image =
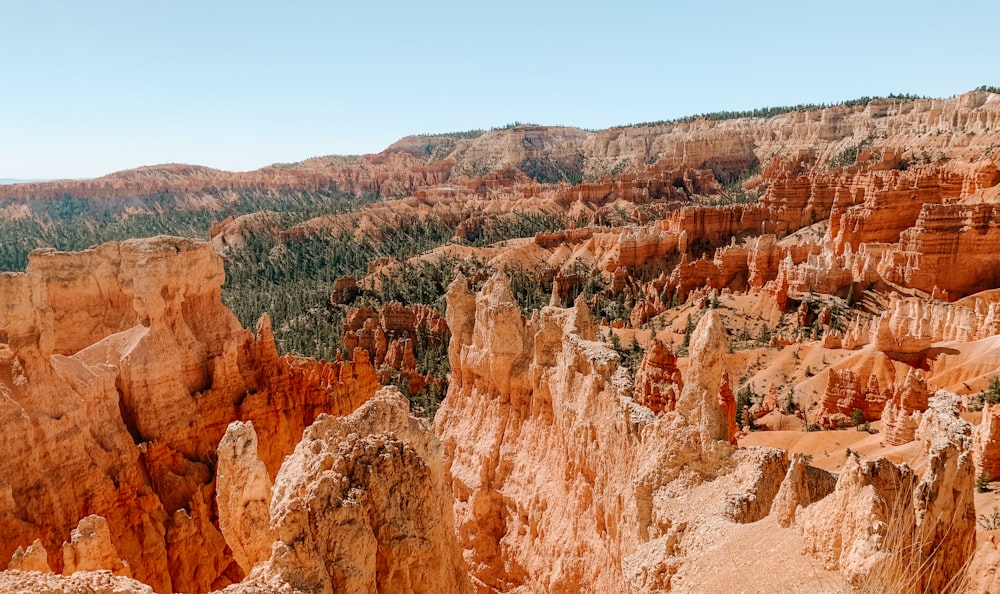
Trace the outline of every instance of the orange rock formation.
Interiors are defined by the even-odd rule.
[[[109,244],[77,254],[35,251],[25,274],[0,274],[0,419],[8,430],[0,440],[0,555],[11,559],[0,589],[123,591],[278,591],[724,591],[705,568],[740,551],[729,546],[765,535],[784,571],[755,565],[776,589],[802,591],[822,572],[836,590],[897,578],[914,566],[912,591],[939,591],[966,566],[975,545],[974,476],[1000,477],[997,407],[988,407],[974,435],[955,396],[929,393],[946,384],[973,393],[1000,370],[991,352],[1000,333],[998,235],[1000,95],[975,91],[950,100],[888,100],[754,119],[679,122],[592,132],[560,127],[520,126],[469,137],[409,136],[378,155],[322,158],[240,174],[179,165],[144,168],[91,180],[0,187],[0,206],[62,196],[125,201],[167,192],[185,209],[214,209],[239,192],[337,191],[399,198],[283,228],[269,212],[246,215],[212,226],[213,247],[225,254],[258,233],[291,242],[333,231],[384,239],[412,220],[443,220],[456,229],[456,242],[475,240],[522,212],[547,213],[575,227],[488,248],[491,264],[536,262],[554,282],[552,305],[530,316],[517,309],[505,278],[492,277],[475,296],[460,277],[450,286],[446,319],[420,306],[354,310],[343,331],[354,361],[326,363],[277,355],[267,317],[252,335],[218,301],[223,269],[210,244],[165,238]],[[887,448],[916,460],[915,468],[849,455],[836,476],[778,448],[735,448],[735,387],[767,379],[767,396],[753,414],[777,410],[779,376],[809,389],[798,396],[814,421],[833,428],[859,408],[865,420],[883,420],[880,436],[856,435],[861,448]],[[562,309],[586,279],[581,270],[602,275],[610,295],[627,295],[633,328],[674,316],[668,301],[725,299],[725,307],[708,309],[690,339],[690,357],[678,359],[654,339],[631,385],[582,300]],[[413,340],[423,333],[450,343],[451,386],[430,432],[392,389],[373,396],[388,369],[409,373],[415,366]],[[755,354],[729,353],[725,319],[744,315],[774,337]],[[381,262],[367,279],[331,286],[338,304],[394,267]],[[752,203],[719,182],[752,171],[742,188]],[[819,373],[798,374],[799,345]],[[774,431],[775,443],[796,432]]]
[[[885,459],[865,460],[852,456],[845,465],[832,494],[799,513],[799,521],[807,541],[807,551],[820,557],[830,567],[839,567],[855,586],[908,583],[903,592],[941,591],[971,558],[975,545],[975,510],[973,502],[974,470],[971,453],[971,427],[959,418],[959,397],[940,391],[932,400],[917,433],[929,462],[927,468],[919,477],[906,466],[898,466]]]
[[[367,352],[378,373],[379,380],[383,383],[390,382],[393,370],[400,372],[407,380],[407,386],[411,393],[418,392],[435,379],[418,373],[413,341],[422,340],[426,348],[432,345],[440,345],[449,338],[448,328],[442,315],[435,308],[423,305],[404,306],[397,302],[392,302],[374,310],[366,306],[351,309],[344,322],[342,334],[342,344],[347,350],[363,349]]]
[[[654,340],[646,350],[635,379],[635,401],[658,414],[675,410],[678,395],[683,388],[683,381],[676,365],[677,358],[660,340]]]
[[[8,454],[0,464],[2,485],[0,557],[7,557],[38,539],[49,552],[48,563],[56,572],[90,568],[91,551],[100,551],[101,563],[113,557],[127,564],[131,575],[160,592],[184,591],[203,592],[240,579],[242,572],[231,556],[214,519],[215,449],[230,420],[251,420],[266,447],[260,457],[272,476],[304,430],[321,412],[345,414],[357,408],[379,385],[364,352],[353,361],[324,364],[277,355],[266,317],[259,325],[256,339],[221,305],[222,263],[207,244],[169,237],[107,244],[75,255],[43,250],[33,253],[26,273],[0,275],[0,336],[0,391],[5,395],[0,411],[6,431],[0,443]],[[89,516],[102,518],[83,525],[71,536],[79,521]],[[64,541],[70,543],[61,556],[56,554]]]
[[[986,476],[990,481],[1000,477],[1000,404],[995,405],[988,405],[984,408],[981,423],[976,429],[974,440],[974,451],[977,477]]]
[[[450,502],[444,478],[441,446],[426,423],[409,415],[407,400],[394,388],[385,388],[351,414],[340,418],[322,414],[308,429],[276,477],[273,490],[259,490],[247,498],[247,485],[231,484],[227,490],[220,484],[220,515],[243,516],[228,542],[243,548],[238,542],[269,543],[267,548],[254,546],[258,553],[246,558],[253,568],[246,580],[226,592],[302,591],[328,594],[359,591],[408,594],[431,592],[458,594],[471,592],[471,584],[455,537]],[[261,464],[245,424],[233,423],[220,446],[220,451],[243,450],[230,468],[241,474],[259,475]],[[247,500],[260,511],[259,519],[247,519]]]

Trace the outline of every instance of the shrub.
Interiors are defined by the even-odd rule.
[[[794,397],[794,389],[789,391],[787,399],[785,403],[784,409],[786,413],[792,413],[796,410],[797,406]]]
[[[745,418],[747,426],[753,423],[752,415],[749,414],[749,410],[753,405],[757,397],[753,390],[752,386],[748,383],[739,390],[736,395],[736,418],[738,423],[743,423]]]
[[[968,401],[968,407],[970,411],[977,412],[983,409],[985,405],[992,405],[1000,403],[1000,376],[991,378],[987,389],[981,392],[969,396]]]
[[[994,507],[990,514],[982,514],[978,516],[977,523],[982,530],[993,530],[1000,529],[1000,509]]]
[[[976,484],[976,488],[977,492],[982,493],[986,493],[990,491],[990,485],[989,487],[990,478],[985,471],[977,477]]]
[[[831,157],[827,164],[831,167],[847,167],[855,164],[860,153],[871,144],[873,138],[869,137],[853,145],[849,146],[835,156]]]
[[[983,394],[983,398],[985,403],[993,405],[994,404],[1000,403],[1000,376],[991,378],[988,389]]]

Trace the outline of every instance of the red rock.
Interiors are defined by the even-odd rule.
[[[893,396],[887,401],[882,416],[882,443],[889,445],[901,445],[914,440],[922,417],[921,413],[927,409],[930,395],[921,373],[915,370],[909,370],[901,384],[895,387]]]
[[[355,278],[349,276],[345,276],[337,279],[334,283],[334,287],[330,299],[331,304],[344,304],[352,302],[356,298],[360,291]]]
[[[654,491],[683,472],[714,473],[733,447],[727,442],[726,416],[719,403],[726,339],[717,311],[706,314],[691,337],[691,364],[674,410],[655,415],[626,396],[616,396],[616,355],[605,345],[595,341],[597,327],[581,298],[569,309],[545,308],[529,321],[521,315],[503,278],[493,277],[474,297],[461,277],[449,287],[447,317],[453,335],[449,351],[453,376],[448,395],[434,420],[445,449],[445,464],[455,497],[456,530],[473,579],[493,588],[521,579],[526,587],[575,591],[645,591],[651,588],[643,576],[654,576],[667,561],[671,522],[656,516]],[[609,493],[622,493],[624,504],[639,511],[610,531],[606,502]],[[640,374],[664,376],[674,360],[664,348],[653,345]],[[633,559],[640,570],[624,572],[617,552],[649,543],[658,553]],[[569,564],[551,563],[554,558],[574,559],[573,567],[588,567],[587,571],[572,570]],[[584,491],[585,497],[557,495]]]
[[[661,340],[654,339],[646,350],[635,378],[635,401],[658,414],[663,412],[675,410],[677,398],[683,388],[683,381],[676,365],[677,358]]]
[[[902,232],[898,244],[885,253],[878,265],[878,271],[887,281],[918,289],[929,294],[937,290],[940,295],[948,294],[947,300],[952,300],[1000,285],[1000,210],[993,204],[953,205],[924,204],[914,226]]]
[[[100,516],[92,515],[80,520],[78,527],[71,532],[71,540],[62,545],[63,572],[68,575],[81,571],[93,571],[101,569],[110,569],[113,573],[127,577],[131,577],[131,572],[128,564],[124,562],[111,541],[111,534],[106,520]]]
[[[57,570],[66,564],[56,550],[84,516],[106,517],[109,537],[99,541],[103,566],[122,560],[158,590],[205,591],[242,578],[248,567],[267,568],[244,586],[274,591],[303,575],[321,575],[342,590],[401,576],[376,588],[406,592],[463,583],[464,562],[478,589],[557,591],[665,591],[673,584],[697,591],[698,540],[724,523],[702,524],[704,495],[732,504],[730,518],[759,520],[774,497],[782,523],[798,522],[810,552],[853,579],[863,579],[872,566],[896,562],[878,526],[898,525],[917,536],[916,565],[941,561],[916,579],[920,590],[937,591],[968,559],[974,528],[967,435],[955,412],[926,402],[926,388],[915,373],[899,379],[900,360],[921,366],[937,342],[982,339],[1000,332],[1000,311],[988,300],[938,304],[1000,285],[995,205],[1000,179],[990,151],[998,141],[1000,102],[994,94],[976,92],[952,100],[884,101],[754,119],[689,121],[592,132],[557,127],[519,126],[470,138],[413,136],[374,156],[320,159],[238,175],[182,165],[145,168],[96,180],[0,188],[12,213],[30,197],[72,195],[122,201],[161,191],[174,195],[182,209],[216,208],[233,193],[331,190],[407,197],[281,229],[266,212],[221,222],[210,229],[216,248],[225,252],[257,232],[288,242],[331,231],[384,240],[408,221],[440,219],[471,239],[524,212],[548,213],[579,225],[637,222],[630,227],[572,229],[489,249],[494,262],[541,261],[557,279],[554,304],[567,303],[581,280],[557,269],[579,261],[634,300],[633,326],[663,311],[662,294],[705,300],[713,292],[760,293],[753,306],[762,319],[787,307],[790,291],[856,295],[860,317],[823,345],[872,348],[831,371],[817,419],[830,423],[860,408],[868,420],[883,415],[886,444],[925,440],[924,477],[888,463],[848,460],[835,492],[817,501],[800,462],[783,497],[767,455],[740,458],[734,477],[715,481],[733,467],[731,397],[721,316],[710,312],[695,335],[684,381],[654,342],[644,360],[633,394],[624,393],[614,354],[600,344],[585,304],[522,316],[502,279],[490,279],[477,297],[460,282],[449,291],[451,390],[438,418],[439,446],[412,421],[379,406],[356,412],[387,371],[415,383],[413,344],[419,328],[448,331],[441,317],[399,306],[350,315],[343,338],[355,360],[330,364],[277,356],[266,318],[253,338],[217,303],[222,267],[201,246],[165,240],[98,248],[73,257],[40,251],[24,275],[0,275],[0,420],[8,430],[0,472],[0,553],[38,541],[11,565],[41,567],[46,547]],[[268,489],[247,488],[273,478],[303,429],[325,411],[348,419],[321,418],[292,460],[310,472],[286,475],[287,498],[273,500],[279,536],[242,540],[230,528],[263,525]],[[257,469],[232,483],[216,477],[216,443],[232,420],[251,420],[260,440],[254,456],[230,456],[231,467]],[[762,197],[755,205],[695,206],[725,178],[760,163],[764,166],[743,188]],[[993,411],[987,411],[977,447],[981,470],[990,468]],[[585,184],[543,183],[566,172],[585,175]],[[757,413],[780,406],[774,384]],[[228,508],[225,530],[215,524],[214,502]],[[398,525],[420,545],[385,536]],[[229,514],[246,499],[260,514]],[[853,151],[856,162],[835,166],[830,159]],[[732,496],[711,491],[721,482],[739,487]],[[323,521],[323,529],[299,516],[304,508]],[[399,264],[377,262],[373,278]],[[900,484],[913,496],[898,507]],[[222,484],[231,497],[212,498]],[[77,584],[103,583],[81,575]],[[408,501],[418,513],[400,513]]]
[[[20,547],[15,551],[8,567],[9,570],[26,571],[31,571],[45,573],[51,573],[52,571],[48,563],[47,553],[41,541],[37,539],[27,548]]]
[[[849,419],[854,410],[864,404],[864,399],[859,376],[853,370],[831,370],[828,383],[822,399],[820,411],[816,419],[829,426],[835,426],[837,422],[832,415],[840,415],[836,419]]]
[[[751,412],[755,419],[759,419],[774,411],[779,409],[777,390],[777,386],[773,383],[768,386],[768,390],[760,403],[753,406]]]
[[[321,413],[346,414],[364,402],[378,387],[374,370],[361,350],[353,362],[328,364],[277,355],[267,318],[259,324],[256,340],[221,303],[222,264],[207,243],[163,237],[108,244],[77,254],[35,251],[24,274],[0,275],[0,295],[8,343],[2,347],[7,372],[0,372],[0,388],[7,404],[0,413],[8,432],[0,444],[9,453],[0,464],[11,517],[27,520],[5,523],[0,558],[39,538],[47,550],[56,551],[82,518],[93,514],[105,518],[112,545],[135,577],[161,591],[205,591],[241,577],[212,521],[215,447],[230,420],[251,420],[268,445],[260,455],[271,474],[296,444],[303,429]],[[53,555],[53,570],[62,571],[65,562]]]
[[[634,306],[630,315],[630,325],[634,328],[640,328],[644,326],[647,321],[663,311],[662,303],[658,308],[655,303],[645,299],[640,299]]]
[[[977,477],[985,477],[989,480],[994,480],[1000,476],[1000,404],[992,405],[987,404],[984,408],[980,424],[975,429],[973,450]]]

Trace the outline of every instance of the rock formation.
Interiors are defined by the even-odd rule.
[[[1000,332],[1000,246],[999,95],[975,91],[949,100],[888,99],[760,118],[690,120],[597,131],[531,125],[474,134],[407,137],[376,156],[319,158],[240,174],[182,165],[146,167],[97,179],[0,187],[0,216],[30,216],[38,202],[72,197],[101,203],[114,216],[158,212],[168,200],[182,212],[240,213],[250,199],[378,195],[385,200],[288,226],[272,211],[233,216],[211,226],[212,244],[163,237],[108,244],[75,254],[36,250],[25,273],[0,275],[0,491],[0,557],[11,558],[0,591],[176,591],[577,592],[711,591],[708,560],[731,559],[733,542],[771,543],[789,590],[807,589],[815,558],[861,588],[911,577],[899,591],[942,591],[970,558],[975,540],[974,476],[1000,477],[998,408],[988,407],[973,438],[953,395],[928,393],[944,385],[970,394],[996,374],[995,341]],[[505,278],[495,275],[474,295],[461,276],[448,288],[446,317],[425,305],[357,307],[346,318],[342,338],[354,360],[328,363],[278,355],[267,316],[249,333],[219,301],[223,267],[212,249],[231,257],[260,239],[288,244],[335,234],[389,244],[410,224],[442,224],[454,241],[414,260],[482,256],[494,270],[530,262],[553,284],[551,306],[522,313]],[[904,458],[923,448],[915,467],[823,451],[821,471],[803,452],[819,453],[844,434],[773,431],[759,440],[791,448],[736,448],[736,387],[765,384],[768,395],[749,410],[755,417],[779,409],[779,376],[824,429],[844,425],[858,409],[864,421],[883,420],[879,437],[851,433],[867,452],[882,447]],[[405,398],[378,383],[403,376],[414,391],[431,379],[416,372],[417,344],[442,346],[449,336],[450,389],[432,428],[409,415]],[[672,335],[691,311],[718,300],[692,332],[686,361],[653,339],[632,383],[599,335],[646,326]],[[329,287],[331,307],[342,307],[407,265],[400,257],[373,262],[367,278],[343,277]],[[552,218],[567,229],[476,248],[526,213]],[[742,318],[762,330],[758,348],[742,337],[729,353],[726,324]],[[601,333],[589,310],[612,300],[622,312]],[[799,347],[813,369],[799,370]]]
[[[44,573],[51,573],[51,569],[48,563],[47,554],[43,544],[37,538],[27,549],[20,547],[16,550],[7,569],[22,571],[32,571]]]
[[[706,314],[691,336],[691,365],[673,411],[663,408],[658,415],[633,400],[631,388],[615,370],[616,353],[595,340],[595,324],[581,298],[569,309],[546,307],[528,321],[520,315],[503,277],[493,277],[475,297],[460,278],[449,288],[447,317],[453,336],[451,347],[453,382],[434,423],[445,447],[445,463],[454,496],[458,535],[477,589],[541,589],[547,591],[647,591],[667,588],[679,562],[669,554],[652,555],[647,547],[674,550],[680,521],[663,507],[663,495],[675,480],[698,483],[726,473],[730,467],[727,421],[719,397],[723,374],[721,355],[726,352],[726,339],[718,313]]]
[[[881,418],[882,422],[883,443],[889,445],[901,445],[914,440],[922,418],[922,412],[928,408],[929,396],[926,384],[918,371],[910,369],[901,384],[897,386],[892,397],[887,402]]]
[[[848,333],[854,334],[849,342],[851,349],[870,344],[879,351],[903,354],[916,354],[925,352],[934,342],[959,341],[968,342],[1000,334],[1000,303],[973,298],[972,302],[952,303],[900,297],[894,295],[881,315],[867,325],[862,325]]]
[[[915,225],[901,233],[899,244],[884,255],[878,266],[879,273],[889,282],[921,290],[928,294],[938,290],[947,295],[950,300],[997,287],[1000,280],[997,275],[1000,240],[1000,216],[995,205],[989,204],[959,205],[945,205],[925,204]]]
[[[829,381],[825,390],[817,420],[829,426],[835,426],[849,421],[855,410],[861,410],[863,420],[877,420],[881,416],[888,394],[879,390],[878,377],[870,374],[864,386],[858,373],[850,369],[831,369]]]
[[[683,387],[683,381],[681,375],[676,366],[677,358],[661,341],[655,339],[646,350],[635,379],[635,397],[636,402],[648,408],[657,414],[675,410],[678,396]]]
[[[793,525],[800,510],[822,499],[834,491],[837,481],[837,477],[829,472],[809,465],[807,458],[799,453],[793,456],[778,490],[774,497],[770,513],[775,516],[781,526],[787,528]]]
[[[245,574],[261,561],[268,558],[275,537],[269,526],[270,521],[269,508],[271,498],[272,480],[258,454],[258,440],[252,424],[233,421],[218,445],[218,465],[216,475],[219,518],[219,529],[232,551],[233,557]]]
[[[925,409],[927,405],[928,392],[922,368],[914,367],[891,358],[888,354],[869,347],[852,367],[833,366],[830,370],[827,385],[814,416],[814,421],[829,427],[851,423],[856,410],[861,410],[862,422],[880,420],[887,411],[892,416],[886,427],[891,431],[899,431],[898,435],[888,438],[902,444],[911,439],[919,419],[913,415]],[[898,357],[899,352],[891,354]]]
[[[734,474],[739,480],[737,489],[727,495],[725,515],[734,521],[740,523],[751,523],[759,521],[769,514],[789,469],[789,462],[785,451],[774,448],[751,448],[739,451],[736,458],[741,458]]]
[[[866,460],[852,455],[845,465],[831,495],[799,512],[798,517],[807,542],[807,551],[823,560],[830,567],[839,567],[855,586],[890,584],[906,592],[941,591],[963,568],[975,548],[975,510],[973,504],[975,473],[972,457],[971,427],[959,418],[960,399],[956,396],[942,391],[934,396],[917,432],[930,463],[921,477],[905,466],[895,465],[886,459]]]
[[[383,192],[387,195],[405,195],[422,186],[443,182],[450,172],[452,163],[443,161],[427,166],[410,154],[396,153],[359,157],[331,157],[311,159],[290,167],[274,166],[243,173],[223,171],[193,165],[169,164],[137,168],[89,180],[21,184],[20,188],[0,192],[0,198],[50,199],[67,194],[82,198],[127,198],[169,192],[192,194],[211,190],[217,193],[221,191],[254,190],[265,192],[299,191],[303,189],[314,192],[334,189],[355,194]]]
[[[0,463],[0,522],[6,537],[0,541],[0,558],[40,539],[56,572],[87,567],[84,542],[97,542],[103,551],[107,540],[136,578],[160,592],[184,591],[203,592],[238,580],[242,576],[214,522],[215,448],[231,420],[251,420],[266,447],[259,454],[271,476],[298,440],[302,430],[321,412],[348,414],[376,390],[378,382],[363,352],[354,361],[325,364],[277,355],[266,317],[253,337],[220,302],[222,264],[208,244],[163,237],[108,244],[76,254],[41,251],[33,253],[26,273],[0,275],[0,391],[4,396],[0,416],[6,429],[0,443],[7,454]],[[80,525],[80,539],[71,540],[71,532],[86,516],[101,516],[100,526]],[[56,554],[64,540],[73,543],[64,556]]]
[[[92,571],[104,569],[109,569],[117,575],[131,576],[128,565],[121,559],[120,554],[115,548],[111,540],[111,534],[106,520],[100,516],[92,515],[80,520],[78,527],[71,532],[71,538],[69,542],[63,544],[62,551],[64,573],[71,574],[81,571]]]
[[[704,449],[710,448],[712,440],[728,440],[730,426],[718,395],[723,382],[724,369],[722,360],[727,348],[728,342],[722,320],[715,310],[710,310],[698,324],[691,336],[689,367],[687,373],[688,379],[678,398],[677,411],[693,425],[700,429]]]
[[[414,593],[418,592],[465,593],[472,589],[455,536],[450,500],[444,480],[441,446],[426,423],[409,415],[407,400],[394,388],[385,388],[345,418],[322,415],[306,430],[300,443],[282,465],[271,491],[266,494],[271,524],[256,522],[234,535],[234,551],[247,532],[257,537],[274,534],[268,557],[255,560],[247,579],[226,592],[290,591],[329,594],[336,592]],[[241,441],[246,447],[240,467],[250,470],[262,466],[247,440],[247,427],[233,423],[219,449],[229,451]],[[241,485],[232,485],[226,493],[220,485],[220,515],[238,516],[246,491]]]
[[[976,428],[974,438],[974,453],[977,477],[985,476],[989,480],[994,480],[1000,476],[1000,404],[991,405],[987,404],[983,410],[981,423]]]
[[[765,162],[764,174],[779,180],[773,201],[789,212],[798,211],[801,217],[824,217],[823,205],[860,202],[866,195],[892,187],[892,182],[866,180],[845,184],[836,172],[805,177],[801,172],[811,164],[826,163],[852,147],[860,158],[889,170],[898,169],[902,162],[922,160],[919,151],[934,150],[934,157],[959,160],[985,153],[994,141],[1000,112],[996,94],[972,92],[947,100],[874,100],[866,105],[838,106],[812,111],[795,111],[774,117],[727,120],[699,119],[591,132],[567,127],[525,125],[473,135],[412,136],[400,140],[381,153],[359,157],[320,157],[289,165],[275,165],[242,174],[189,165],[169,164],[130,170],[91,180],[22,184],[2,189],[0,199],[49,198],[69,194],[80,197],[127,197],[169,192],[195,193],[211,188],[218,192],[248,189],[261,191],[336,190],[349,193],[379,193],[384,196],[408,195],[423,187],[472,179],[471,187],[506,188],[525,178],[556,183],[566,179],[564,172],[577,172],[589,178],[601,178],[632,164],[656,164],[647,171],[630,171],[575,187],[566,192],[568,201],[611,195],[631,200],[648,200],[664,195],[705,193],[718,186],[717,175],[729,175]],[[989,170],[974,178],[980,187],[991,182]],[[788,155],[788,162],[770,163],[774,154]],[[886,171],[906,179],[915,177],[910,171]],[[928,130],[934,130],[938,137],[928,139]],[[917,180],[915,189],[930,186]],[[961,189],[976,191],[966,183]]]
[[[414,342],[419,341],[422,349],[445,345],[450,335],[444,318],[435,308],[423,305],[404,306],[397,302],[391,302],[377,309],[365,306],[351,308],[345,319],[342,332],[342,345],[349,351],[359,348],[367,351],[377,371],[380,382],[389,383],[395,371],[406,378],[410,394],[419,392],[428,384],[435,381],[431,376],[422,375],[417,369]]]

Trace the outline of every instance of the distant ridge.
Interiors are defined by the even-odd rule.
[[[87,177],[81,177],[77,178],[29,178],[25,179],[19,178],[0,178],[0,186],[7,185],[25,184],[46,183],[61,181],[74,182],[87,181],[95,178]]]
[[[28,179],[6,178],[0,178],[0,185],[9,185],[21,183],[36,183],[52,181],[51,179]]]

